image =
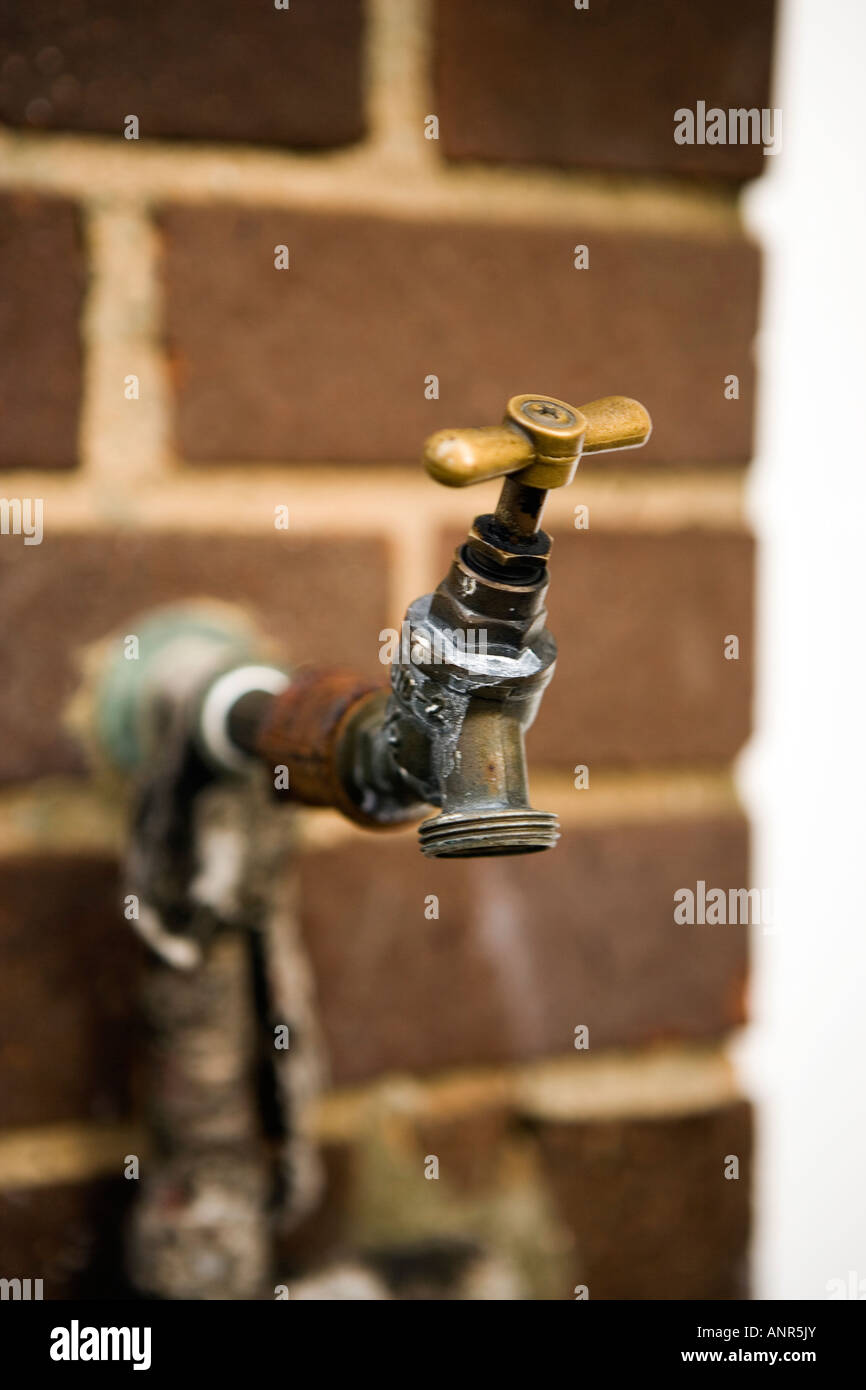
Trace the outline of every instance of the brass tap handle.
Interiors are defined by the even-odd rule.
[[[519,475],[516,480],[523,486],[547,490],[567,485],[573,479],[581,454],[644,445],[651,432],[651,419],[642,404],[627,397],[605,397],[577,409],[558,399],[533,395],[519,395],[509,400],[503,425],[491,427],[441,430],[427,438],[424,454],[425,469],[437,481],[450,487],[461,487],[506,475]]]
[[[631,398],[612,396],[598,399],[581,407],[580,412],[588,422],[582,452],[607,452],[615,449],[640,447],[648,441],[652,431],[652,423],[649,413],[641,403]]]

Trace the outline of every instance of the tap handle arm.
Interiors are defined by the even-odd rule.
[[[640,447],[646,443],[652,431],[652,423],[648,411],[639,401],[618,395],[601,398],[580,407],[580,412],[588,422],[582,452],[604,452],[620,449]]]

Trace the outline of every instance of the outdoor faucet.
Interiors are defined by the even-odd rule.
[[[552,398],[522,394],[510,399],[502,426],[440,431],[427,440],[423,459],[430,477],[449,487],[462,487],[501,476],[505,479],[495,512],[477,517],[438,589],[410,604],[391,671],[390,694],[373,689],[343,672],[303,672],[280,694],[249,692],[225,712],[229,741],[273,766],[287,766],[291,799],[334,807],[367,826],[391,825],[420,817],[427,805],[441,810],[419,826],[420,847],[427,856],[447,858],[527,853],[553,847],[559,836],[557,816],[530,807],[523,740],[554,670],[556,645],[546,626],[545,602],[551,539],[539,528],[547,492],[572,482],[581,454],[643,445],[652,430],[648,413],[637,401],[611,396],[578,409]]]
[[[529,853],[553,847],[559,837],[557,816],[530,806],[524,740],[555,667],[556,645],[545,623],[551,539],[540,527],[547,492],[571,483],[582,454],[641,446],[649,437],[652,422],[642,404],[625,397],[606,397],[578,409],[554,398],[523,394],[509,400],[501,426],[441,430],[427,440],[423,458],[430,477],[449,487],[462,487],[499,477],[505,479],[495,512],[476,517],[439,588],[409,605],[391,668],[390,692],[343,670],[301,669],[289,675],[250,650],[253,659],[240,658],[236,641],[211,632],[211,652],[190,675],[185,695],[194,741],[210,769],[233,773],[257,760],[269,768],[281,795],[293,802],[335,808],[357,823],[379,829],[419,819],[430,806],[439,812],[419,825],[420,847],[426,856],[449,858]],[[103,710],[102,728],[115,743],[115,760],[130,766],[142,757],[141,739],[117,737],[141,725],[147,681],[125,686],[127,708]],[[203,650],[200,620],[191,644],[188,617],[173,626],[162,617],[156,640],[150,643],[151,665],[163,671],[191,661],[191,649]]]

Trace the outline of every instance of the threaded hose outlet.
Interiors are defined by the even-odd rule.
[[[422,823],[419,829],[420,846],[425,856],[447,858],[484,857],[506,854],[511,855],[537,852],[554,847],[560,837],[558,817],[554,814],[526,807],[469,813],[461,812],[444,813]]]

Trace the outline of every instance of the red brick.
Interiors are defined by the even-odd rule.
[[[547,764],[566,772],[576,765],[703,762],[723,762],[735,755],[749,736],[753,679],[754,542],[745,534],[693,530],[666,534],[617,534],[594,529],[591,509],[588,530],[554,530],[554,548],[550,564],[549,625],[559,645],[557,668],[527,742],[531,765]],[[725,659],[725,638],[739,636],[739,659]],[[462,534],[451,531],[442,550],[442,566]],[[579,479],[573,486],[575,504],[581,500]]]
[[[25,547],[22,538],[6,537],[0,546],[0,573],[5,587],[6,623],[0,646],[4,680],[0,697],[0,779],[11,780],[82,769],[83,756],[74,738],[60,726],[64,710],[80,679],[76,664],[77,650],[120,626],[128,632],[128,624],[152,606],[184,599],[210,597],[237,603],[259,619],[287,661],[356,666],[369,677],[382,677],[376,637],[388,619],[384,548],[377,540],[192,534],[155,534],[117,531],[86,536],[53,534],[46,508],[46,535],[40,547]],[[315,604],[306,599],[315,574]]]
[[[80,1119],[108,1120],[128,1115],[133,1101],[133,1072],[141,1041],[135,1001],[141,950],[129,924],[124,922],[117,866],[108,859],[80,857],[0,859],[0,946],[4,960],[0,991],[0,1121],[4,1127]]]
[[[355,142],[363,133],[361,58],[363,11],[361,0],[316,0],[315,4],[296,3],[283,12],[268,4],[238,6],[233,0],[150,0],[147,5],[119,5],[113,0],[34,0],[25,7],[4,4],[0,13],[0,118],[9,124],[63,130],[110,132],[121,138],[127,114],[138,115],[141,139],[163,136],[273,143],[315,147]]]
[[[167,326],[177,394],[176,443],[187,460],[418,461],[425,436],[440,427],[498,422],[510,395],[536,389],[576,403],[619,392],[642,399],[654,416],[654,438],[630,466],[744,462],[750,454],[753,381],[751,350],[757,303],[758,252],[746,241],[603,231],[578,223],[557,227],[417,221],[211,206],[170,208],[162,215]],[[590,246],[590,270],[573,269],[573,246]],[[724,378],[732,373],[740,377],[740,400],[724,400]],[[274,269],[274,246],[289,246],[291,269]],[[440,376],[440,400],[424,399],[427,374]],[[602,457],[592,461],[593,472],[612,465]]]
[[[555,851],[531,857],[449,862],[424,860],[413,841],[372,840],[310,854],[302,862],[302,912],[336,1081],[353,1083],[386,1071],[429,1071],[465,1063],[499,1063],[570,1052],[577,1024],[589,1026],[591,1048],[718,1036],[742,1021],[747,929],[739,926],[684,927],[673,922],[674,892],[699,880],[723,888],[748,886],[745,824],[734,820],[572,830]],[[439,920],[425,919],[425,898],[439,896]]]
[[[727,1300],[747,1297],[747,1252],[750,1203],[752,1130],[750,1106],[737,1102],[721,1109],[674,1118],[540,1125],[538,1131],[544,1167],[554,1195],[574,1241],[572,1276],[563,1297],[572,1299],[575,1284],[586,1284],[590,1299],[673,1300]],[[739,1157],[739,1178],[724,1177],[728,1155]]]
[[[680,146],[674,143],[674,111],[705,99],[708,107],[768,107],[775,0],[731,0],[722,7],[709,0],[666,0],[665,5],[649,6],[642,0],[594,0],[583,12],[560,0],[502,0],[494,6],[486,0],[436,0],[435,109],[439,115],[441,144],[446,156],[650,172],[707,175],[741,180],[761,173],[765,162],[759,145]]]
[[[79,327],[86,275],[78,209],[65,200],[18,193],[0,195],[0,468],[73,468],[77,461],[77,435],[82,372]]]

